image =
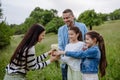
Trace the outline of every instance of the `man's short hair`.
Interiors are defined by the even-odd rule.
[[[72,10],[70,9],[66,9],[62,12],[65,13],[72,13],[70,14],[74,16]]]

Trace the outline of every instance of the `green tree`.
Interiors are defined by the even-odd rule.
[[[58,14],[57,10],[54,9],[48,10],[41,9],[40,7],[36,7],[31,13],[28,18],[25,19],[25,22],[19,25],[17,25],[17,28],[15,25],[14,29],[15,27],[14,31],[15,29],[15,34],[22,34],[26,32],[29,28],[31,26],[36,23],[39,23],[43,25],[43,26],[47,26],[45,25],[50,22],[54,17],[57,17],[57,12]]]
[[[63,20],[61,19],[63,18],[57,17],[54,18],[47,24],[45,28],[47,33],[53,32],[56,33],[58,32],[58,28],[64,24]]]
[[[31,13],[29,17],[33,18],[37,24],[38,23],[39,23],[42,22],[41,17],[42,19],[43,12],[44,10],[38,7],[36,7]],[[29,19],[29,18],[28,17],[28,19]],[[41,23],[41,24],[42,24],[43,23]]]
[[[52,9],[50,10],[45,10],[38,7],[37,7],[31,12],[30,17],[33,17],[36,22],[36,23],[40,23],[40,24],[44,25],[44,26],[56,16],[57,10]]]
[[[6,24],[3,20],[0,24],[0,49],[10,44],[10,36],[14,34],[13,33],[9,26],[7,25]]]
[[[91,28],[89,29],[92,30],[92,26],[93,26],[97,25],[96,26],[100,25],[103,21],[102,20],[94,10],[87,10],[85,11],[79,15],[78,20],[79,22],[83,22],[84,23]]]
[[[101,21],[106,21],[110,20],[109,15],[110,14],[102,13],[98,13],[98,16],[103,20]]]
[[[24,23],[20,25],[21,29],[21,31],[22,29],[24,34],[33,24],[37,23],[37,21],[32,17],[29,17],[28,19],[27,17]]]
[[[46,9],[43,13],[41,20],[42,18],[42,24],[45,25],[49,22],[55,17],[53,13],[51,11],[47,10]]]
[[[110,14],[110,19],[112,20],[116,20],[120,19],[120,9],[117,9],[111,13]]]
[[[55,17],[59,16],[57,15],[58,13],[58,11],[54,9],[49,10],[54,14]]]

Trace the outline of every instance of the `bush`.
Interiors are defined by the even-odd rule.
[[[10,44],[10,36],[13,34],[9,26],[7,26],[5,22],[1,22],[0,25],[0,49]]]

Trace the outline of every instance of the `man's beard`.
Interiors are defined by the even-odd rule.
[[[71,22],[68,22],[70,23],[66,25],[70,27],[74,26],[74,24],[71,20]]]

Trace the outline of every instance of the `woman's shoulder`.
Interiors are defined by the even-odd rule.
[[[35,46],[31,46],[33,47],[29,48],[29,53],[31,54],[35,54]]]

